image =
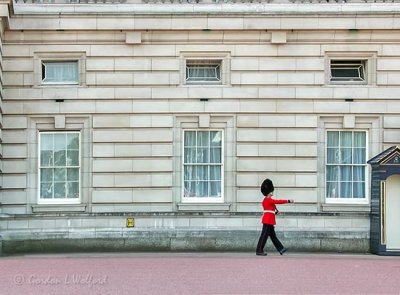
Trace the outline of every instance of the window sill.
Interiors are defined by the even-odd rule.
[[[322,204],[322,211],[325,212],[370,212],[370,204]]]
[[[47,205],[32,205],[32,212],[35,213],[39,213],[58,212],[85,212],[86,210],[86,205],[82,204],[51,204]]]
[[[351,81],[347,81],[345,82],[329,82],[325,85],[327,86],[338,87],[346,85],[349,86],[353,86],[357,87],[364,86],[369,86],[372,84],[370,83],[365,82]]]
[[[211,204],[197,203],[178,203],[178,211],[196,212],[203,211],[229,211],[230,209],[230,204],[224,203]]]

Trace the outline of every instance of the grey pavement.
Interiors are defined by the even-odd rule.
[[[264,257],[256,256],[252,253],[91,253],[9,256],[0,258],[0,294],[183,294],[400,294],[400,257],[394,257],[369,255],[313,253],[290,253],[282,256],[273,251]]]

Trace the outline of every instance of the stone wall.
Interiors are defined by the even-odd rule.
[[[161,213],[144,214],[92,214],[25,216],[20,216],[1,221],[1,225],[5,230],[3,242],[3,254],[22,253],[36,253],[86,251],[216,251],[254,251],[261,229],[260,216],[245,214],[185,214]],[[293,251],[319,252],[323,251],[336,252],[353,252],[364,253],[369,251],[369,214],[344,214],[288,213],[278,219],[277,233],[285,245]],[[132,228],[126,228],[126,219],[134,216],[136,226]],[[266,247],[270,250],[274,250],[270,241]]]

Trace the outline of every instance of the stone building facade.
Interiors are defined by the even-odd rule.
[[[4,253],[96,250],[137,251],[153,251],[230,250],[253,251],[261,228],[260,183],[267,177],[274,181],[276,198],[293,198],[296,203],[281,206],[277,229],[287,247],[300,251],[369,251],[370,229],[370,168],[366,161],[384,150],[400,143],[400,42],[400,3],[289,1],[248,2],[174,1],[169,2],[129,0],[122,2],[38,1],[3,1],[1,5],[1,153],[2,183],[0,211],[1,246]],[[400,251],[400,243],[395,238],[389,248]]]

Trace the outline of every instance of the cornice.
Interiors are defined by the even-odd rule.
[[[100,14],[123,15],[129,14],[142,15],[202,15],[239,16],[244,17],[272,15],[285,15],[289,16],[316,15],[375,15],[400,14],[400,3],[309,3],[253,3],[160,3],[72,3],[65,4],[59,3],[51,3],[47,4],[44,2],[36,3],[27,3],[20,1],[13,4],[14,10],[14,14],[18,15],[53,14],[61,14],[66,15],[70,14],[81,15]],[[9,3],[3,0],[2,3]]]

